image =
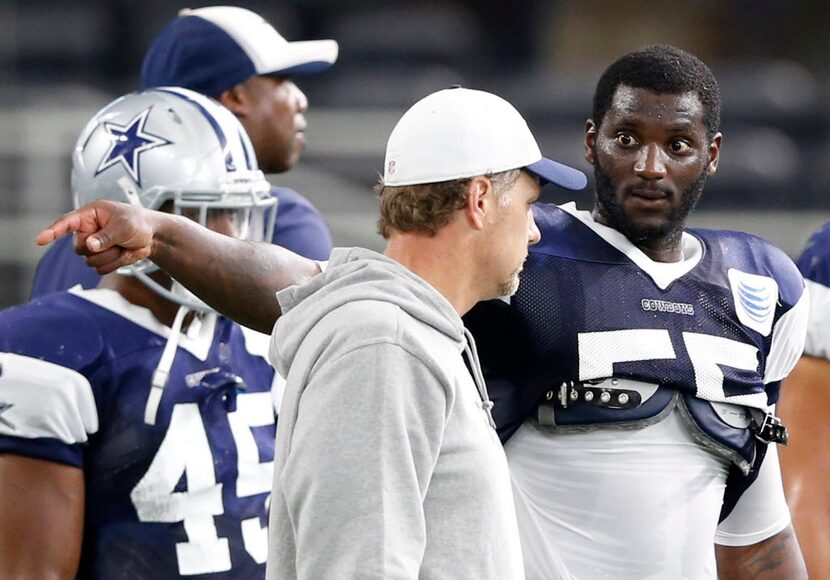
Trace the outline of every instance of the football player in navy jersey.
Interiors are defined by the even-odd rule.
[[[290,170],[298,160],[305,144],[307,98],[291,79],[297,76],[315,74],[331,66],[337,58],[339,45],[333,40],[288,42],[260,16],[244,8],[228,6],[216,6],[192,10],[186,9],[161,32],[148,49],[142,66],[140,84],[142,89],[161,86],[180,86],[216,98],[236,115],[251,138],[260,168],[267,173],[281,173]],[[279,200],[279,219],[272,238],[273,242],[312,259],[326,260],[332,248],[331,235],[323,217],[315,207],[299,193],[285,187],[272,187],[272,194]],[[85,288],[95,287],[100,277],[73,252],[71,237],[56,242],[42,257],[36,270],[32,290],[32,298],[80,284]]]
[[[830,463],[824,457],[823,443],[830,435],[827,401],[830,387],[830,221],[813,233],[797,263],[810,293],[810,313],[804,354],[784,385],[784,394],[780,406],[780,414],[790,427],[790,444],[782,454],[782,468],[787,499],[793,514],[793,521],[801,543],[810,576],[814,578],[830,578],[830,495],[826,486],[830,478]]]
[[[163,578],[263,578],[267,553],[267,507],[273,471],[277,381],[267,358],[268,337],[240,327],[215,313],[150,263],[141,262],[104,277],[96,289],[71,288],[0,313],[0,578],[156,579]],[[77,203],[106,198],[182,214],[224,234],[247,239],[267,239],[273,228],[276,205],[241,125],[227,109],[195,92],[168,87],[131,94],[115,101],[95,115],[80,135],[73,156],[72,184]]]
[[[605,70],[596,87],[592,116],[586,123],[585,156],[595,169],[594,211],[581,211],[572,204],[536,206],[535,216],[543,238],[530,250],[518,292],[508,301],[481,303],[465,320],[477,340],[510,464],[528,578],[743,578],[804,578],[806,573],[784,500],[775,444],[785,442],[785,432],[770,408],[777,401],[779,383],[794,366],[803,346],[808,303],[800,273],[784,253],[762,239],[744,233],[685,228],[685,221],[700,197],[707,178],[716,172],[721,148],[719,88],[710,70],[698,58],[670,46],[653,46],[624,55]]]

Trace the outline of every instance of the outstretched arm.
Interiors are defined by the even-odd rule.
[[[718,576],[719,580],[806,580],[808,576],[795,534],[791,525],[777,534],[761,542],[747,546],[728,546],[716,545],[716,553]]]
[[[304,282],[319,272],[318,264],[281,247],[270,244],[246,242],[211,231],[183,217],[109,201],[98,200],[66,214],[37,236],[37,244],[44,245],[70,232],[76,233],[75,250],[86,257],[87,263],[102,275],[144,258],[150,259],[213,308],[239,323],[259,331],[269,333],[281,312],[273,293],[283,288]]]

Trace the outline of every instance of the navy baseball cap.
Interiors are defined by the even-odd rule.
[[[181,10],[177,19],[168,24],[147,51],[142,66],[140,84],[142,89],[163,86],[180,86],[214,97],[255,75],[297,75],[317,73],[330,67],[337,60],[338,44],[333,40],[322,40],[289,42],[259,15],[244,8],[229,6],[216,6],[204,8]]]

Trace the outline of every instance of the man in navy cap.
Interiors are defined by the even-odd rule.
[[[305,144],[307,98],[291,79],[295,76],[319,73],[334,64],[338,54],[338,43],[333,40],[289,42],[259,15],[246,9],[232,6],[217,6],[197,9],[184,9],[157,37],[146,53],[142,67],[140,84],[142,89],[160,86],[181,86],[215,98],[235,114],[250,136],[260,169],[267,173],[280,173],[290,170],[297,161]],[[287,188],[273,187],[272,194],[279,200],[278,215],[273,242],[311,259],[327,259],[332,247],[331,235],[321,214],[300,194]],[[54,245],[42,258],[37,268],[32,289],[32,299],[79,284],[86,288],[96,287],[100,277],[72,251],[71,239],[67,238]]]

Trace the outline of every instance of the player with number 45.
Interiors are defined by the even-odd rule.
[[[265,358],[269,339],[221,317],[150,263],[139,262],[105,277],[95,290],[70,289],[0,313],[0,578],[170,579],[179,577],[263,579],[267,552],[267,504],[272,481],[275,429],[275,374]],[[168,88],[135,93],[114,101],[93,117],[79,137],[73,154],[72,187],[78,206],[96,199],[111,199],[181,214],[220,232],[248,239],[271,239],[276,207],[242,126],[231,113],[212,100],[187,90]]]

